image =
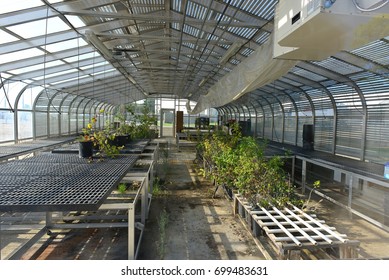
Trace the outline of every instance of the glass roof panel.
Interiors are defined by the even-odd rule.
[[[335,59],[331,57],[327,59],[319,62],[311,62],[313,63],[321,66],[330,70],[344,75],[348,75],[353,73],[362,71],[363,69],[360,68],[352,65],[348,63]]]
[[[56,43],[47,45],[46,48],[46,50],[52,53],[58,52],[64,50],[72,49],[88,45],[86,41],[82,39],[71,39],[73,40],[69,40]]]
[[[64,59],[65,61],[69,63],[76,62],[79,60],[81,60],[93,58],[100,57],[100,54],[97,52],[92,51],[92,52],[80,55],[81,56],[75,56]]]
[[[1,78],[6,79],[10,78],[12,76],[6,73],[1,73]]]
[[[172,7],[174,10],[179,11],[181,10],[182,1],[180,0],[173,0]]]
[[[92,64],[82,67],[80,67],[80,69],[85,70],[90,69],[95,67],[104,66],[112,66],[105,61],[104,62],[96,63],[97,64]]]
[[[47,68],[63,64],[65,63],[59,60],[55,60],[55,61],[35,65],[27,67],[15,69],[10,71],[9,72],[15,75],[21,74],[38,70],[42,69],[46,67]]]
[[[11,0],[13,1],[5,0],[0,0],[1,10],[0,9],[0,14],[4,14],[6,13],[13,12],[25,9],[27,9],[43,5],[43,2],[40,0],[28,0],[30,1],[22,0]]]
[[[294,67],[290,72],[294,73],[295,74],[306,78],[315,81],[322,81],[326,79],[326,78],[322,76],[312,72],[296,67]]]
[[[44,76],[34,78],[34,80],[38,80],[54,77],[70,73],[76,72],[78,70],[76,69],[71,69],[69,70],[63,71],[50,74],[48,74]]]
[[[3,64],[10,62],[24,59],[38,56],[44,54],[44,52],[36,48],[33,48],[25,50],[19,51],[18,51],[6,54],[0,55],[0,60],[2,64],[5,63]]]
[[[19,39],[15,37],[4,31],[0,30],[0,44],[3,44],[11,42],[16,41]]]
[[[63,0],[47,0],[48,2],[52,4],[56,3],[63,2]]]
[[[66,24],[58,17],[50,18],[48,20],[44,19],[12,26],[6,28],[24,38],[31,38],[44,35],[58,32],[68,30],[71,28]]]
[[[372,60],[383,65],[388,65],[389,63],[389,43],[384,41],[379,40],[371,43],[365,46],[350,52],[354,54],[370,60]]]
[[[84,22],[77,16],[66,15],[67,21],[68,19],[70,23],[76,28],[82,27],[86,26]]]

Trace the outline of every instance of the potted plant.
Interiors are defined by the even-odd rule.
[[[83,130],[82,128],[82,134],[80,135],[79,144],[79,157],[82,158],[90,158],[93,156],[94,138],[94,128],[97,121],[97,117],[95,115]]]
[[[119,146],[123,146],[127,144],[129,140],[129,128],[127,124],[126,123],[126,106],[124,105],[120,105],[122,106],[119,106],[118,110],[115,116],[115,120],[114,124],[113,129],[115,136],[113,140],[115,145]]]
[[[118,145],[115,140],[116,138],[116,133],[112,133],[111,126],[107,124],[104,129],[103,129],[99,131],[95,131],[93,135],[94,141],[94,145],[99,148],[98,149],[98,153],[97,153],[100,157],[101,158],[106,157],[104,156],[113,158],[119,154],[121,149],[123,149],[124,145]]]

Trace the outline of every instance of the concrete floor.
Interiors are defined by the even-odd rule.
[[[218,192],[216,198],[212,198],[214,187],[210,182],[202,177],[193,163],[195,156],[193,147],[182,145],[179,152],[172,141],[169,150],[169,161],[162,168],[160,176],[163,181],[160,194],[153,198],[140,252],[138,258],[143,260],[174,259],[185,259],[189,260],[202,259],[225,260],[233,259],[244,260],[270,258],[266,251],[267,243],[253,239],[240,220],[232,215],[232,205],[224,196],[222,192]],[[81,229],[56,232],[50,236],[45,235],[39,239],[20,259],[93,260],[109,259],[114,260],[127,259],[127,229]],[[380,229],[360,218],[350,215],[348,211],[326,201],[316,204],[320,199],[314,197],[311,204],[316,206],[316,212],[319,218],[325,220],[328,225],[336,227],[337,231],[346,235],[351,239],[360,241],[359,259],[389,259],[389,233]],[[1,259],[7,259],[12,251],[24,244],[32,237],[36,230],[23,230],[10,232],[2,230],[0,235]],[[25,215],[24,221],[36,224],[40,214]]]

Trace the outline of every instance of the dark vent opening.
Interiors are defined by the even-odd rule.
[[[292,25],[298,21],[301,17],[301,12],[298,12],[294,17],[293,15],[292,21]]]

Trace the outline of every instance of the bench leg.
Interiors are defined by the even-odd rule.
[[[342,259],[354,259],[358,258],[358,253],[355,246],[350,246],[344,245],[339,247],[339,258]]]
[[[288,250],[287,257],[288,260],[299,260],[301,256],[300,253],[302,252],[299,250]]]

